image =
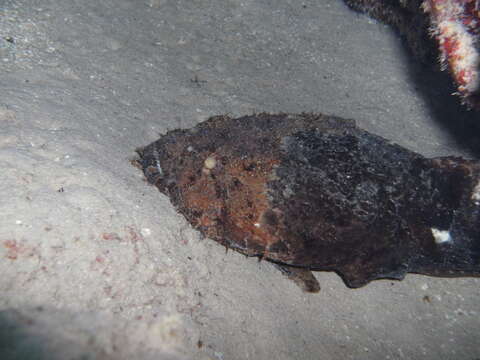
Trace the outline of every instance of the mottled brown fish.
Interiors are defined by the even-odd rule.
[[[480,163],[455,157],[426,158],[358,128],[353,121],[330,116],[311,114],[261,114],[235,119],[225,116],[213,117],[191,129],[170,131],[155,142],[138,150],[140,158],[137,162],[142,168],[148,181],[158,187],[195,228],[207,237],[249,256],[257,256],[275,263],[294,279],[302,278],[306,291],[318,291],[319,287],[310,270],[336,271],[350,288],[360,287],[373,280],[382,278],[401,279],[409,272],[438,276],[480,276]]]

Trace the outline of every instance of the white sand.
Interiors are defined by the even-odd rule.
[[[361,359],[473,359],[480,356],[478,333],[480,329],[480,288],[478,279],[440,279],[409,275],[403,282],[378,281],[358,290],[347,289],[336,274],[316,273],[323,291],[316,295],[305,294],[269,264],[229,252],[209,239],[204,240],[177,214],[166,197],[144,182],[141,172],[129,164],[136,147],[148,144],[169,129],[192,126],[211,115],[226,113],[239,116],[257,111],[318,111],[356,119],[362,127],[426,155],[465,154],[466,150],[437,119],[439,112],[431,110],[431,101],[417,91],[412,71],[398,39],[389,29],[347,9],[341,1],[251,0],[242,1],[94,0],[8,0],[0,7],[0,359]]]

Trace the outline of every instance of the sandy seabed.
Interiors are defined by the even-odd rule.
[[[358,290],[347,289],[337,274],[316,273],[323,289],[318,295],[304,294],[270,264],[229,252],[211,240],[201,238],[173,208],[166,197],[144,182],[142,172],[130,165],[136,147],[148,144],[170,129],[192,126],[214,114],[242,115],[257,112],[323,112],[357,120],[359,126],[428,156],[458,155],[479,157],[478,151],[467,144],[476,142],[476,133],[467,125],[474,115],[459,108],[442,81],[431,85],[436,76],[412,63],[396,35],[390,29],[348,9],[341,1],[251,0],[239,1],[95,0],[6,0],[0,4],[0,329],[0,359],[462,359],[473,360],[480,357],[480,288],[478,279],[442,279],[410,275],[402,282],[378,281]]]

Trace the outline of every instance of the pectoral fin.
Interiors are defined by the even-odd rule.
[[[296,283],[296,285],[300,287],[304,292],[314,293],[318,293],[321,289],[319,283],[313,274],[309,269],[293,267],[278,264],[274,264],[283,274]]]

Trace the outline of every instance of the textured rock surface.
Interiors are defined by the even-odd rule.
[[[447,87],[431,86],[436,77],[409,64],[399,40],[390,28],[349,10],[342,1],[245,1],[81,0],[20,0],[1,2],[0,123],[0,308],[9,314],[1,327],[24,326],[16,314],[24,312],[43,329],[42,343],[62,341],[57,329],[80,345],[74,349],[63,345],[57,357],[83,349],[89,333],[99,333],[92,357],[100,358],[102,349],[114,359],[132,359],[131,352],[143,347],[136,359],[169,351],[194,359],[312,359],[321,354],[324,359],[447,358],[472,359],[479,356],[478,343],[480,286],[477,279],[441,279],[410,275],[402,282],[379,281],[357,290],[347,289],[336,274],[320,273],[321,295],[305,295],[268,263],[247,258],[200,237],[157,189],[144,183],[142,173],[129,164],[136,147],[150,143],[170,129],[189,128],[215,114],[238,116],[254,112],[320,112],[358,120],[359,126],[429,157],[448,155],[478,155],[476,130],[468,125],[469,114],[459,110]],[[12,342],[18,352],[30,343],[35,350],[36,336],[25,334]],[[123,342],[130,329],[138,329],[136,335]],[[42,306],[46,315],[38,315],[35,307]],[[36,358],[53,359],[36,352]]]

